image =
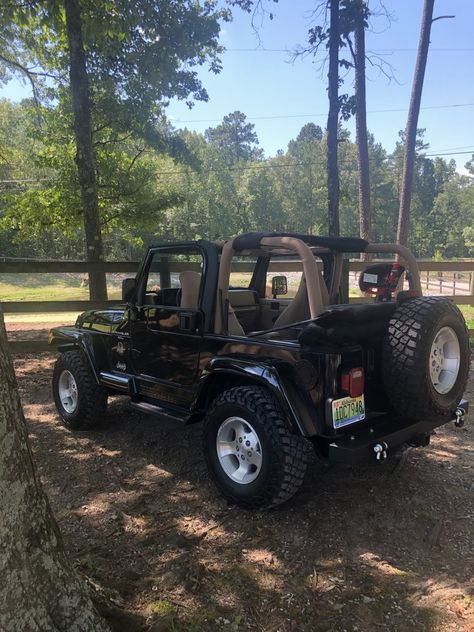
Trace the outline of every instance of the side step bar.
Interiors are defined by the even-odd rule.
[[[102,371],[99,375],[99,381],[101,385],[132,395],[135,394],[135,386],[133,378],[125,375],[118,374]]]
[[[147,414],[164,418],[177,422],[184,423],[189,415],[189,412],[184,410],[182,411],[177,408],[172,409],[143,401],[131,401],[130,406],[134,409]]]
[[[188,419],[189,415],[189,411],[175,406],[162,406],[157,404],[135,399],[138,395],[136,384],[133,376],[129,376],[115,373],[102,371],[99,375],[99,383],[103,386],[117,392],[127,394],[133,398],[130,402],[130,406],[135,409],[147,414],[169,419],[176,422],[185,423]]]

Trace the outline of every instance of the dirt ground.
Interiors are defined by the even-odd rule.
[[[17,375],[38,469],[63,533],[67,548],[79,571],[105,590],[120,607],[139,615],[143,630],[164,631],[238,630],[339,632],[392,631],[474,631],[474,427],[455,429],[452,423],[433,437],[431,447],[407,451],[402,458],[355,468],[328,466],[313,460],[303,490],[291,503],[268,513],[253,513],[228,506],[208,480],[202,456],[199,425],[183,429],[130,410],[122,398],[114,398],[100,428],[74,435],[62,427],[51,400],[50,383],[54,357],[46,353],[15,357]],[[470,400],[474,401],[474,381],[470,380]]]

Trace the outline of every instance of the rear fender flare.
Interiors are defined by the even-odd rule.
[[[253,385],[264,386],[274,395],[283,410],[288,429],[292,433],[307,436],[314,434],[315,430],[308,427],[307,421],[297,412],[302,406],[294,406],[299,402],[293,402],[295,396],[293,388],[291,400],[284,379],[272,365],[260,365],[246,361],[228,360],[224,358],[220,358],[211,362],[202,373],[198,391],[192,407],[192,414],[189,423],[201,420],[204,416],[211,402],[217,394],[228,388],[232,388],[243,385]]]

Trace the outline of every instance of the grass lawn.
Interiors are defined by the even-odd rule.
[[[56,324],[74,324],[78,315],[81,312],[53,312],[49,313],[8,313],[4,314],[4,320],[7,325],[12,323],[15,324],[25,323],[30,325],[39,323]]]
[[[55,285],[44,285],[40,287],[20,287],[10,284],[0,283],[0,296],[2,301],[48,301],[71,300],[88,300],[89,296],[88,288],[75,287]]]
[[[78,274],[64,274],[21,274],[16,275],[8,274],[0,275],[0,301],[49,301],[72,300],[89,300],[89,289],[80,285],[85,276]],[[121,279],[107,278],[109,298],[114,299],[121,297]]]
[[[459,305],[459,307],[466,321],[468,328],[474,330],[474,306],[464,305]]]
[[[89,289],[80,285],[85,275],[75,274],[23,274],[19,275],[3,274],[0,278],[0,301],[9,302],[36,301],[48,301],[89,300]],[[74,324],[79,312],[8,313],[4,315],[6,325],[13,323],[23,323],[34,324],[38,323],[59,324]],[[112,278],[108,278],[108,294],[110,299],[121,299],[121,279]]]

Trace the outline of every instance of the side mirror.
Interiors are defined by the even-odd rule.
[[[274,300],[278,296],[285,295],[288,293],[287,280],[287,276],[281,275],[283,276],[276,276],[272,277],[272,293]]]
[[[127,278],[122,281],[122,301],[126,303],[130,301],[135,291],[136,287],[136,278]]]

